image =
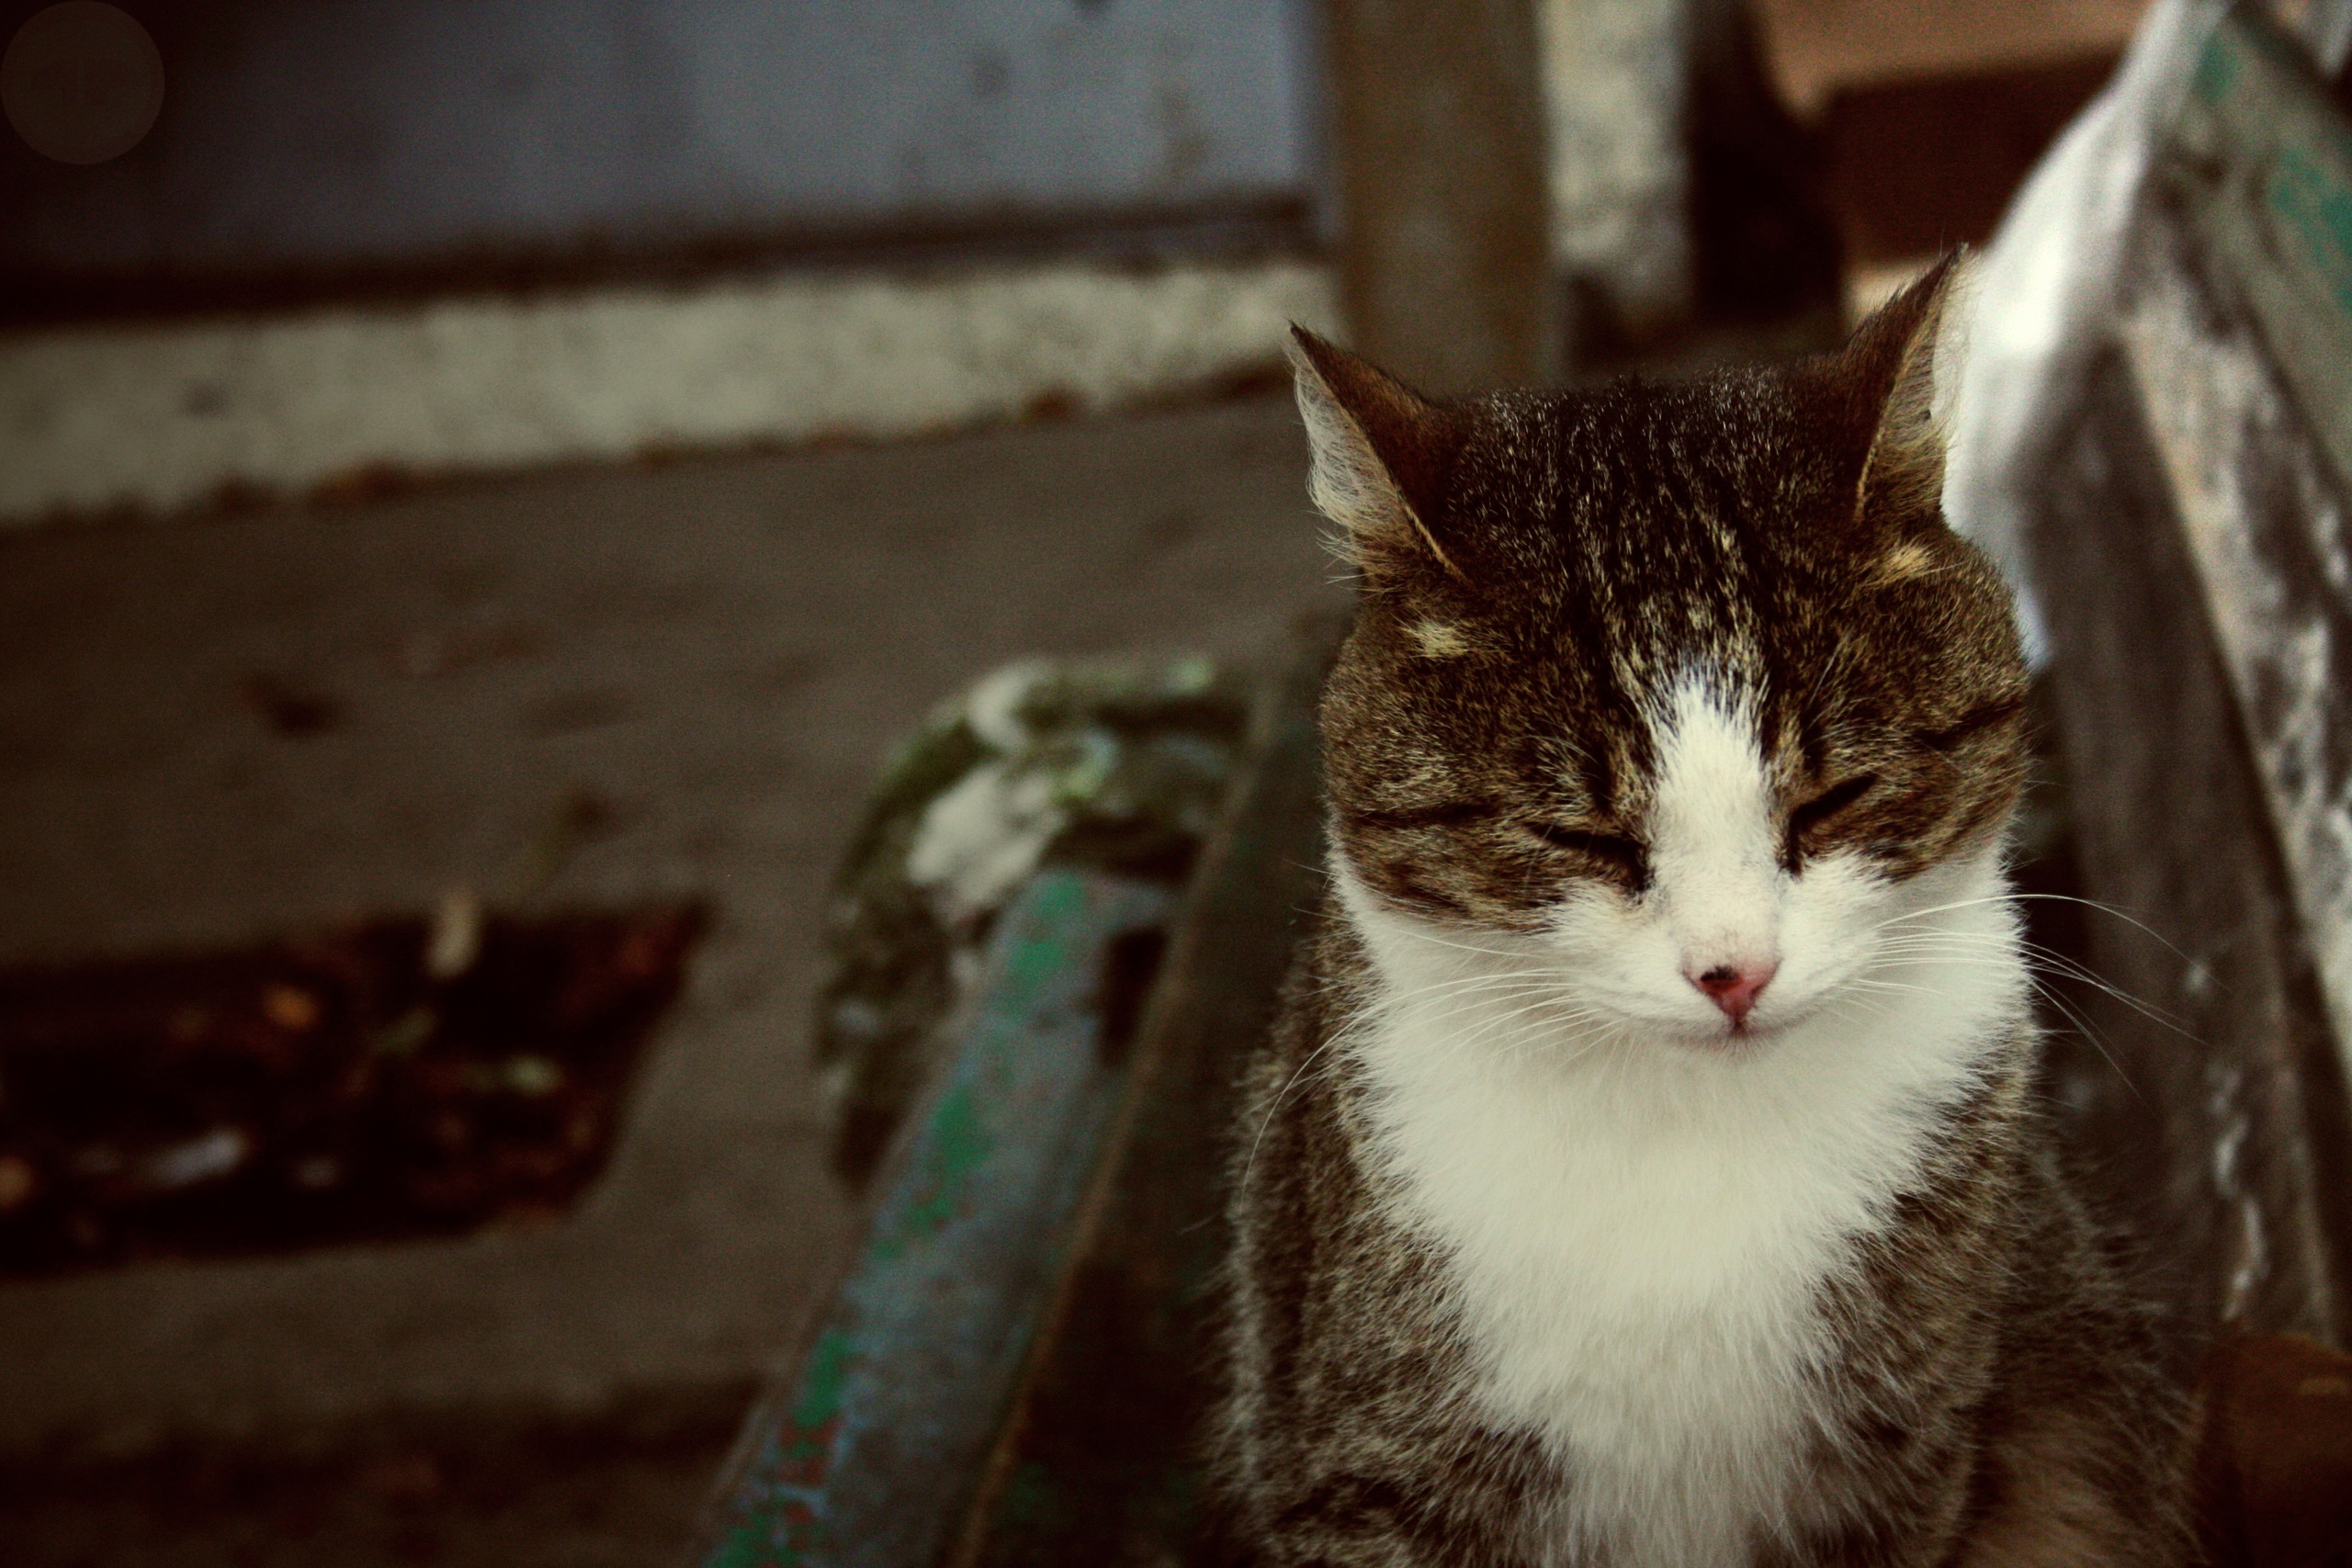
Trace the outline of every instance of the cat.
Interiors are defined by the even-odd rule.
[[[1329,873],[1272,1038],[1249,1067],[1235,1156],[1226,1385],[1211,1459],[1238,1552],[1263,1564],[1728,1568],[1732,1565],[2167,1565],[2188,1562],[2187,1399],[2158,1369],[2151,1316],[2111,1279],[2104,1245],[2064,1185],[2031,1091],[2038,1046],[2004,840],[2028,767],[2028,681],[2007,591],[1991,565],[1943,523],[1938,383],[1951,378],[1961,272],[1950,258],[1866,321],[1837,355],[1686,381],[1434,401],[1302,329],[1292,358],[1312,451],[1311,492],[1361,579],[1359,608],[1322,698]]]

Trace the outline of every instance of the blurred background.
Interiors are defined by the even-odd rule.
[[[1308,512],[1280,349],[1292,321],[1337,333],[1439,392],[1809,351],[1951,243],[1987,239],[2025,172],[2114,68],[2142,0],[146,0],[46,6],[0,6],[0,1539],[10,1564],[650,1564],[677,1559],[755,1388],[797,1341],[856,1232],[807,1055],[831,877],[884,755],[939,700],[1015,656],[1192,653],[1262,668],[1300,615],[1343,602]],[[232,1053],[245,1077],[187,1079],[169,1043]],[[417,966],[459,985],[435,1011],[401,988]]]

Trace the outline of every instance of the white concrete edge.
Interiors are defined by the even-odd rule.
[[[1276,366],[1292,320],[1331,332],[1339,314],[1329,272],[1311,261],[1182,263],[1152,271],[1074,262],[929,276],[808,274],[522,299],[459,298],[398,307],[327,309],[273,318],[49,329],[0,339],[0,526],[123,508],[164,512],[198,505],[231,486],[293,495],[375,469],[447,475],[747,444],[902,437],[1012,419],[1046,400],[1083,412],[1194,389],[1258,367]]]

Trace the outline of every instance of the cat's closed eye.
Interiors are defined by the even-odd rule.
[[[1531,834],[1552,847],[1571,852],[1600,863],[1617,879],[1637,893],[1647,886],[1650,874],[1646,850],[1638,840],[1624,835],[1568,828],[1535,819],[1525,824]]]
[[[1791,814],[1788,831],[1792,856],[1814,830],[1826,824],[1864,797],[1879,783],[1876,774],[1865,773],[1850,777],[1824,790],[1796,807]]]

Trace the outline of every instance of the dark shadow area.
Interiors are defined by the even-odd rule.
[[[1866,265],[1934,255],[1957,243],[1980,244],[1989,240],[2010,199],[2042,154],[2111,75],[2118,58],[2101,55],[1933,76],[1917,75],[1841,87],[1831,96],[1819,129],[1821,154],[1844,254],[1851,263]]]

